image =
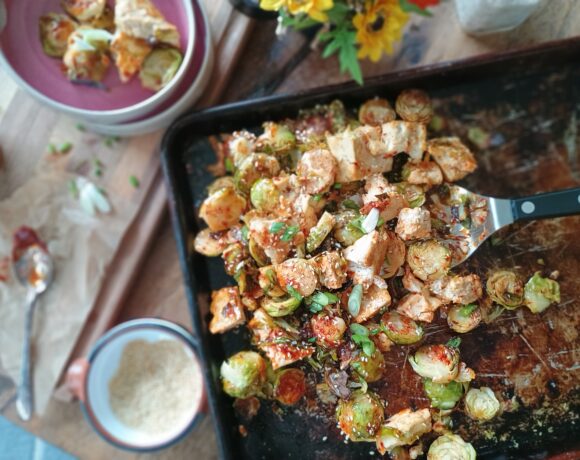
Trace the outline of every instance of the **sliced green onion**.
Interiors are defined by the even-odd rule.
[[[355,285],[352,290],[348,302],[348,309],[351,315],[355,317],[359,314],[362,298],[362,285]]]

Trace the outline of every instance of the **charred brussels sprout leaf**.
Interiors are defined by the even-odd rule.
[[[556,303],[560,302],[560,287],[557,281],[547,278],[543,278],[538,271],[527,282],[524,289],[524,301],[526,306],[534,313],[539,313],[545,310],[552,303]]]

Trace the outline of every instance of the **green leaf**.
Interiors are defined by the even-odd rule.
[[[288,226],[284,232],[284,233],[281,238],[281,240],[287,242],[292,240],[299,230],[299,226]]]
[[[348,309],[350,313],[353,317],[356,317],[360,311],[360,309],[362,298],[362,292],[363,290],[362,285],[355,285],[352,290],[348,302]]]
[[[336,2],[332,8],[326,12],[330,22],[336,25],[340,25],[347,20],[351,10],[347,3],[340,3]]]
[[[296,30],[300,30],[315,26],[320,24],[319,22],[311,18],[305,14],[301,14],[294,16],[289,15],[288,12],[283,9],[278,12],[282,20],[282,26],[294,28]]]
[[[303,296],[293,287],[289,285],[287,286],[286,287],[286,291],[293,297],[297,300],[300,301],[303,299]]]
[[[356,33],[350,21],[345,20],[343,16],[337,15],[336,20],[331,20],[332,23],[336,24],[335,28],[319,35],[319,41],[329,41],[322,54],[325,58],[337,52],[339,60],[341,72],[349,72],[353,79],[362,85],[363,81],[362,74],[358,60],[356,42]],[[348,9],[347,4],[342,7]]]
[[[362,348],[364,353],[368,356],[372,356],[375,351],[375,346],[374,342],[371,341],[373,340],[368,340],[364,342],[363,341]]]
[[[360,208],[358,204],[352,200],[350,199],[346,199],[342,203],[345,208],[350,209],[357,210],[357,212]]]
[[[269,232],[274,234],[278,233],[283,230],[286,226],[285,223],[281,222],[274,222],[270,227]]]
[[[446,344],[447,346],[453,348],[459,348],[459,347],[461,343],[461,338],[459,337],[452,337]]]
[[[369,335],[369,331],[366,327],[356,323],[354,323],[350,325],[350,329],[353,334],[363,336],[367,336]]]
[[[403,11],[409,13],[414,13],[422,16],[431,17],[432,13],[426,9],[422,9],[417,5],[413,3],[409,0],[400,0],[400,6]]]

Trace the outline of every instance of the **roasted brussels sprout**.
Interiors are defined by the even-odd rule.
[[[265,294],[271,297],[280,297],[286,294],[285,293],[278,284],[277,280],[277,276],[274,267],[270,265],[268,266],[264,266],[259,269],[258,282]]]
[[[49,13],[40,17],[39,22],[39,27],[40,37],[44,53],[51,57],[59,58],[64,56],[68,45],[68,40],[70,36],[76,29],[76,23],[67,16],[62,14]]]
[[[358,116],[361,124],[375,126],[379,126],[385,123],[396,119],[396,114],[389,102],[385,99],[379,98],[370,99],[361,105]]]
[[[235,192],[233,188],[222,188],[207,197],[200,208],[199,215],[207,224],[211,231],[215,231],[226,230],[239,222],[240,217],[246,206],[246,200]]]
[[[352,224],[359,216],[357,212],[353,210],[349,210],[335,215],[336,222],[333,234],[337,241],[339,241],[343,246],[347,247],[352,245],[360,238],[364,236],[364,232],[358,227]]]
[[[285,405],[294,405],[303,397],[306,391],[306,386],[305,375],[303,371],[295,368],[286,369],[276,372],[273,394],[276,400]]]
[[[383,354],[378,350],[375,349],[369,357],[366,353],[359,351],[355,358],[350,363],[351,367],[368,383],[379,381],[383,375],[385,368],[385,363]]]
[[[448,383],[455,379],[459,372],[459,353],[456,348],[445,345],[428,345],[420,347],[414,355],[408,359],[414,371],[422,377],[431,379],[436,383]]]
[[[153,91],[159,91],[169,83],[173,79],[182,63],[183,57],[182,53],[178,50],[173,48],[159,48],[153,50],[145,59],[142,65],[139,74],[142,86]]]
[[[407,201],[410,208],[414,208],[422,206],[426,202],[425,191],[421,186],[407,183],[401,183],[397,184],[397,188]]]
[[[427,240],[411,244],[408,248],[407,255],[407,261],[414,275],[418,278],[424,281],[431,281],[443,277],[449,269],[451,264],[451,251],[436,240]]]
[[[518,307],[522,304],[524,297],[524,285],[522,281],[515,272],[507,270],[501,270],[493,273],[488,279],[486,285],[486,289],[487,293],[493,301],[509,309],[514,309]]]
[[[106,0],[61,0],[61,6],[69,15],[81,22],[89,22],[94,20],[102,15],[106,7]]]
[[[539,313],[545,310],[552,303],[560,303],[560,287],[557,281],[547,278],[542,277],[538,271],[527,282],[524,289],[524,304],[534,313]]]
[[[347,328],[345,321],[339,316],[332,315],[326,312],[322,312],[312,316],[310,320],[312,331],[316,339],[318,345],[328,348],[333,348],[338,346],[342,342],[342,338]]]
[[[251,187],[250,197],[252,205],[258,210],[266,212],[273,212],[278,206],[280,193],[272,180],[268,178],[260,178]]]
[[[245,158],[246,158],[252,153],[254,153],[255,143],[255,136],[247,131],[233,132],[233,137],[228,143],[228,148],[235,167],[239,167]]]
[[[310,296],[315,290],[318,283],[318,279],[315,271],[307,260],[296,258],[288,259],[275,267],[279,285],[284,289],[288,290],[288,285],[294,289],[303,297]]]
[[[436,383],[428,378],[423,379],[424,390],[431,402],[432,407],[444,410],[448,410],[453,408],[461,398],[463,396],[464,390],[463,386],[460,382],[452,381],[446,384],[440,383]]]
[[[234,242],[227,247],[222,253],[222,257],[224,261],[224,266],[225,270],[228,275],[233,276],[237,273],[241,266],[244,260],[247,259],[248,255],[244,245],[239,242]]]
[[[384,419],[384,408],[378,396],[371,392],[364,393],[360,392],[354,392],[348,400],[340,400],[336,410],[337,417],[340,429],[346,434],[351,441],[368,441],[374,439],[378,432]]]
[[[209,185],[207,189],[207,194],[210,195],[222,189],[226,188],[230,188],[235,189],[234,179],[230,176],[223,176],[218,178]]]
[[[476,460],[476,451],[470,443],[466,443],[460,436],[453,434],[444,434],[435,440],[430,447],[427,456],[427,460]]]
[[[270,261],[263,248],[257,244],[254,238],[250,237],[248,243],[248,248],[251,256],[255,260],[259,267],[262,267],[268,265]]]
[[[381,323],[384,331],[389,339],[395,343],[404,345],[416,343],[422,339],[424,332],[422,327],[413,320],[395,311],[389,311],[384,314],[381,319]]]
[[[245,193],[249,192],[253,184],[259,179],[272,177],[279,173],[280,169],[280,166],[277,159],[273,156],[262,153],[252,153],[242,161],[234,176],[235,182],[239,190]]]
[[[397,98],[396,103],[396,111],[401,118],[406,121],[417,122],[428,124],[433,116],[433,111],[430,97],[426,92],[416,89],[409,89],[401,92]]]
[[[431,431],[432,425],[430,410],[425,408],[417,411],[412,411],[409,409],[405,409],[397,413],[388,419],[381,427],[381,429],[376,439],[377,449],[382,456],[388,451],[392,454],[395,447],[413,444],[420,436]]]
[[[99,82],[103,80],[109,68],[111,61],[106,52],[113,36],[105,30],[93,29],[85,27],[80,27],[69,36],[67,49],[63,57],[63,68],[68,79],[72,81],[93,82]]]
[[[265,360],[258,353],[251,351],[242,351],[230,357],[227,361],[223,362],[220,370],[224,391],[230,396],[238,398],[246,398],[260,393],[263,385],[265,384],[267,375],[267,365]]]
[[[453,305],[449,310],[447,314],[447,321],[450,328],[459,333],[466,333],[476,328],[480,323],[482,319],[482,315],[481,310],[477,304],[470,304],[466,305]]]
[[[294,133],[286,125],[272,122],[267,122],[263,124],[264,132],[258,139],[258,148],[265,152],[272,153],[286,151],[294,147],[296,140]]]
[[[332,230],[335,223],[335,219],[330,213],[324,212],[320,218],[316,226],[310,229],[310,233],[308,235],[306,243],[306,249],[308,253],[310,253],[317,249],[322,243]]]
[[[289,295],[287,296],[279,297],[275,298],[267,297],[262,298],[261,303],[262,308],[272,317],[280,317],[289,315],[293,313],[301,304],[301,300],[293,296]]]
[[[474,388],[469,389],[465,397],[465,405],[466,413],[473,419],[481,421],[488,421],[495,417],[500,412],[500,404],[492,390],[487,387],[482,387],[478,389]]]

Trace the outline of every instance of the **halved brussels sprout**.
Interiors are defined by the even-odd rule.
[[[425,124],[429,123],[433,115],[433,110],[430,97],[426,92],[416,89],[408,89],[401,92],[396,101],[396,111],[401,118],[406,121],[425,123]]]
[[[388,100],[376,97],[367,101],[360,106],[358,115],[360,123],[365,125],[378,126],[396,119],[396,114]]]
[[[251,256],[255,260],[259,267],[267,266],[270,262],[268,257],[265,252],[263,248],[257,244],[254,238],[250,237],[248,243],[248,248]]]
[[[222,189],[226,188],[230,188],[235,189],[234,179],[230,176],[223,176],[218,178],[209,185],[207,189],[207,194],[210,195]]]
[[[110,66],[111,60],[107,54],[108,49],[110,42],[113,37],[110,33],[104,30],[79,27],[69,37],[67,49],[63,57],[63,68],[68,79],[72,81],[93,82],[99,82],[103,80]]]
[[[278,174],[280,170],[280,166],[277,159],[273,156],[262,153],[252,153],[242,161],[234,177],[235,182],[239,190],[245,193],[249,192],[253,184],[259,179],[272,177]]]
[[[422,339],[424,332],[422,327],[413,320],[395,311],[388,311],[381,318],[381,322],[384,331],[388,338],[395,343],[404,345],[416,343]]]
[[[178,50],[173,48],[159,48],[153,50],[145,59],[142,65],[139,74],[142,86],[153,91],[159,91],[169,83],[173,79],[182,63],[183,57],[182,53]]]
[[[246,398],[260,393],[263,385],[265,384],[267,375],[267,364],[263,357],[254,351],[243,351],[234,355],[222,363],[220,370],[224,391],[230,396],[238,398]]]
[[[61,6],[69,15],[82,22],[92,21],[102,15],[106,6],[106,0],[61,0]]]
[[[348,400],[340,400],[336,410],[337,417],[340,429],[347,435],[350,440],[355,442],[372,440],[378,433],[384,418],[384,408],[378,396],[371,392],[354,392]]]
[[[540,274],[540,272],[536,272],[527,282],[524,289],[524,301],[526,306],[534,313],[539,313],[545,310],[552,302],[559,303],[560,301],[560,287],[557,281],[547,278],[543,278]]]
[[[303,397],[306,391],[305,373],[299,369],[293,368],[291,369],[286,369],[276,372],[273,395],[276,400],[285,405],[294,405]]]
[[[444,434],[435,440],[430,447],[427,456],[427,460],[476,460],[476,451],[470,443],[466,443],[460,436],[453,434]]]
[[[459,333],[466,333],[476,328],[480,323],[482,319],[482,314],[481,310],[477,304],[470,304],[466,305],[453,305],[449,310],[447,316],[447,321],[450,328]]]
[[[336,240],[345,247],[351,246],[359,239],[364,236],[364,232],[359,228],[351,224],[360,216],[355,210],[348,210],[334,215],[336,223],[333,234]]]
[[[277,209],[279,201],[280,193],[274,183],[270,178],[260,178],[251,187],[250,197],[252,205],[258,210],[266,212],[272,212]]]
[[[235,275],[241,267],[248,256],[244,246],[240,242],[236,242],[231,244],[223,251],[222,256],[224,263],[224,267],[227,274],[231,276]]]
[[[508,270],[500,270],[493,273],[488,279],[486,285],[486,289],[487,293],[493,301],[509,309],[514,309],[518,307],[522,304],[524,297],[524,285],[522,281],[515,272]]]
[[[385,368],[385,363],[383,353],[375,349],[373,353],[369,356],[359,351],[357,355],[350,363],[351,367],[368,383],[379,381],[383,375]]]
[[[233,138],[228,143],[229,151],[235,167],[239,167],[245,158],[254,152],[255,142],[255,136],[247,131],[233,132]]]
[[[324,212],[315,227],[313,227],[308,235],[306,245],[306,249],[308,253],[310,253],[317,249],[322,243],[332,230],[335,223],[334,217],[328,212]]]
[[[280,297],[286,294],[280,287],[277,282],[277,276],[273,266],[270,265],[259,268],[258,282],[265,294],[271,297]]]
[[[465,405],[466,413],[473,419],[481,421],[488,421],[495,417],[500,412],[500,404],[492,390],[487,387],[482,387],[478,389],[472,387],[467,393],[465,399]]]
[[[426,199],[425,192],[423,187],[414,184],[404,183],[397,184],[397,188],[402,195],[404,196],[408,203],[408,207],[415,208],[421,206],[425,203]]]
[[[296,144],[296,138],[293,132],[286,125],[272,122],[267,122],[263,124],[264,132],[258,139],[258,146],[264,151],[271,153],[279,152],[291,149]]]
[[[407,253],[407,261],[414,275],[418,278],[424,281],[431,281],[443,277],[449,269],[451,264],[451,251],[436,240],[427,240],[414,243],[409,246]]]
[[[207,224],[211,231],[216,231],[225,230],[238,223],[241,215],[246,207],[246,201],[242,196],[238,195],[234,189],[230,188],[223,188],[206,197],[200,208],[199,215]]]
[[[461,398],[464,392],[464,388],[462,384],[456,381],[452,381],[446,384],[433,382],[430,378],[426,378],[423,380],[424,390],[431,402],[432,407],[444,410],[452,409]]]
[[[345,321],[339,316],[330,315],[326,312],[314,314],[310,320],[312,331],[316,339],[317,344],[326,348],[333,348],[338,346],[342,342],[342,338],[347,328]]]
[[[43,51],[49,56],[59,58],[64,56],[68,45],[68,40],[71,34],[75,31],[77,27],[76,23],[67,16],[62,14],[49,13],[40,17],[39,22],[39,30]]]
[[[293,313],[301,304],[301,300],[291,295],[289,296],[275,298],[267,297],[262,298],[261,302],[261,306],[270,316],[275,317],[280,317],[289,315]]]
[[[459,372],[459,353],[456,348],[443,345],[428,345],[420,347],[414,355],[408,359],[414,371],[421,376],[432,380],[436,383],[448,383],[455,379]]]

